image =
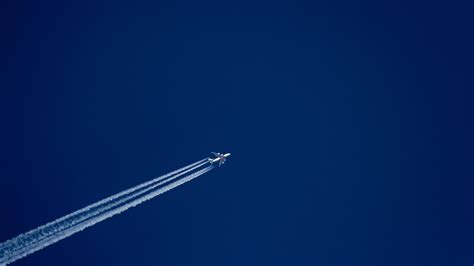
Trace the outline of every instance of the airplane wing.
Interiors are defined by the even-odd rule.
[[[219,153],[211,152],[214,156],[219,156]]]

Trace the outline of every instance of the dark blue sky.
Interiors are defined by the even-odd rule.
[[[471,265],[474,261],[472,188],[474,135],[473,31],[472,2],[322,0],[318,1],[77,1],[73,3],[46,1],[1,3],[2,44],[0,107],[0,242],[131,186],[207,156],[211,151],[232,152],[233,156],[226,165],[190,183],[17,262],[13,265],[412,265]]]

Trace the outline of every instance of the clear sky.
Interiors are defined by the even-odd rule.
[[[474,262],[473,201],[474,94],[473,90],[473,2],[341,0],[305,1],[73,1],[10,1],[1,5],[0,161],[0,242],[8,239],[114,193],[208,156],[211,151],[233,153],[227,164],[183,186],[21,260],[13,265],[359,265],[470,265]]]

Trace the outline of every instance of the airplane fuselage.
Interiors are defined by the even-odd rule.
[[[217,163],[219,163],[219,166],[221,166],[231,154],[229,153],[224,154],[218,153],[212,153],[217,157],[215,158],[209,158],[209,162],[212,164]]]

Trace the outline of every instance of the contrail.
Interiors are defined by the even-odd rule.
[[[21,235],[13,239],[0,244],[0,257],[2,257],[2,250],[7,250],[11,253],[16,251],[17,249],[32,245],[51,235],[55,234],[69,227],[93,216],[100,212],[111,208],[133,197],[137,193],[139,193],[143,190],[139,190],[149,185],[158,182],[171,176],[173,179],[206,164],[206,158],[197,162],[184,167],[170,173],[154,179],[132,188],[116,194],[84,208],[69,215],[65,216],[45,225]],[[163,184],[167,182],[165,181],[159,184]]]
[[[14,239],[5,242],[0,245],[0,258],[2,255],[2,251],[10,246],[14,246],[15,244],[13,240],[18,239],[27,242],[38,241],[58,231],[68,227],[73,221],[77,223],[83,218],[86,219],[88,214],[92,214],[96,211],[99,211],[105,208],[117,200],[140,190],[143,188],[179,173],[185,173],[195,169],[195,167],[199,167],[205,164],[206,159],[204,159],[174,171],[126,190],[106,198],[95,203],[87,206],[75,212],[65,216],[47,224],[20,235]],[[24,245],[31,244],[29,243],[21,243]]]
[[[158,179],[163,181],[153,184],[145,189],[140,190],[136,192],[130,193],[123,197],[117,200],[108,202],[99,208],[95,210],[95,209],[72,219],[68,224],[62,225],[60,227],[56,228],[54,234],[59,233],[62,231],[66,230],[70,227],[76,225],[81,222],[91,218],[104,212],[108,210],[118,206],[156,188],[165,184],[179,177],[200,167],[206,164],[208,162],[204,162],[168,178],[164,180],[161,178]],[[47,235],[42,235],[40,238],[34,239],[34,242],[38,242],[47,237]],[[31,243],[28,245],[33,245],[37,243]]]
[[[91,219],[78,224],[72,227],[46,239],[44,239],[40,242],[28,247],[23,251],[23,250],[14,255],[18,259],[41,249],[83,230],[117,214],[119,214],[148,200],[153,198],[178,186],[187,182],[211,170],[215,166],[209,166],[195,173],[189,175],[185,177],[154,191],[120,207],[109,211],[95,217]]]
[[[39,227],[26,233],[20,235],[14,239],[5,242],[0,244],[0,258],[2,255],[2,251],[10,245],[15,244],[13,240],[18,239],[24,241],[37,241],[54,233],[64,227],[68,227],[67,222],[76,221],[75,217],[81,217],[82,215],[90,213],[91,210],[99,209],[107,206],[106,204],[110,203],[117,199],[136,191],[141,189],[149,185],[160,181],[181,172],[186,172],[190,171],[193,167],[198,165],[201,166],[205,163],[206,159],[204,159],[199,161],[174,171],[164,175],[121,192],[106,198],[95,203],[87,206],[77,211],[56,220],[45,225]],[[25,245],[26,243],[22,243]]]
[[[45,225],[0,244],[0,265],[13,262],[32,253],[52,244],[84,229],[142,203],[195,178],[213,169],[212,165],[169,184],[161,186],[177,178],[206,164],[207,160],[205,159],[192,164],[124,191],[102,200],[73,213],[65,216]]]

